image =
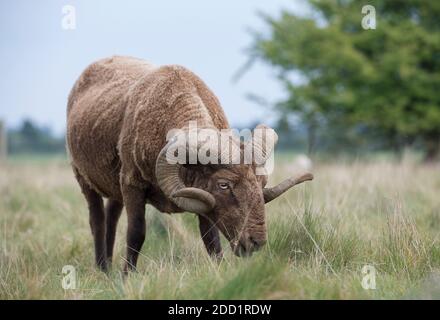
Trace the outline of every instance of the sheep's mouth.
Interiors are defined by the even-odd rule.
[[[241,241],[237,241],[236,243],[231,246],[234,248],[232,248],[235,255],[241,257],[250,257],[252,254],[254,250],[253,250],[247,246]]]

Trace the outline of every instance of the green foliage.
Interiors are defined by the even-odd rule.
[[[10,154],[47,153],[65,153],[65,142],[64,137],[55,137],[49,129],[37,125],[30,120],[24,120],[20,127],[16,129],[9,130],[8,135],[8,151]]]
[[[255,39],[253,54],[277,68],[279,77],[289,95],[288,99],[280,102],[278,106],[281,112],[293,112],[312,130],[327,130],[335,127],[348,134],[353,130],[358,134],[381,140],[385,137],[391,146],[398,148],[418,141],[429,157],[437,156],[439,151],[440,131],[440,29],[440,2],[416,0],[372,0],[367,3],[375,7],[377,23],[375,30],[364,30],[360,24],[364,15],[360,11],[366,3],[360,0],[308,0],[314,14],[310,16],[300,16],[284,10],[279,18],[262,16],[270,27],[269,35],[258,34]]]

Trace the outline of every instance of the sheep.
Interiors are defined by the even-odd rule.
[[[313,162],[312,161],[307,155],[304,154],[300,154],[295,157],[294,162],[293,162],[295,166],[303,171],[307,171],[311,170],[313,166]]]
[[[272,188],[265,188],[267,175],[256,175],[257,164],[213,165],[167,163],[165,155],[170,142],[166,140],[170,131],[179,128],[187,131],[189,121],[196,121],[200,128],[210,128],[217,131],[230,128],[218,99],[198,76],[182,66],[174,65],[155,66],[137,58],[116,56],[97,61],[88,66],[75,83],[68,98],[66,143],[73,171],[88,205],[89,219],[95,247],[95,260],[98,267],[105,272],[111,266],[117,223],[124,206],[127,214],[127,241],[125,273],[136,269],[137,259],[146,235],[145,205],[149,204],[164,213],[192,212],[198,215],[200,233],[208,254],[218,258],[222,258],[219,231],[229,240],[233,252],[240,256],[246,256],[263,246],[266,241],[265,210],[264,204],[274,199],[294,185],[313,178],[311,173],[289,179]],[[266,153],[272,152],[255,143],[254,148],[260,147]],[[108,199],[104,207],[103,197]]]

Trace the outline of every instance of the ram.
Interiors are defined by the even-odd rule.
[[[257,175],[258,164],[241,162],[233,165],[215,164],[184,164],[167,161],[168,135],[173,130],[180,129],[188,133],[188,123],[196,122],[199,128],[208,128],[217,132],[230,127],[217,98],[199,77],[183,67],[174,65],[156,67],[142,60],[129,57],[111,57],[94,63],[87,67],[76,82],[69,96],[67,110],[67,146],[74,173],[88,204],[90,224],[94,240],[96,264],[105,272],[111,263],[117,224],[124,205],[127,213],[127,255],[124,271],[134,270],[146,235],[145,204],[151,204],[161,212],[172,213],[188,211],[198,215],[200,232],[205,246],[209,254],[221,258],[222,252],[219,236],[219,229],[228,240],[235,254],[247,256],[266,242],[265,210],[264,205],[294,185],[313,178],[311,173],[289,179],[272,188],[265,188],[268,175]],[[265,148],[266,144],[253,142],[253,148],[259,148],[265,157],[272,151]],[[108,199],[104,207],[103,197]],[[272,130],[261,125],[262,129]]]

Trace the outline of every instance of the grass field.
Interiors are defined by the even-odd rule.
[[[351,161],[336,161],[316,164],[314,170],[315,180],[292,190],[267,206],[268,243],[263,250],[246,259],[234,257],[228,244],[224,242],[225,258],[221,263],[212,262],[205,252],[197,230],[197,218],[192,214],[164,215],[147,206],[148,232],[138,264],[139,272],[124,280],[120,273],[125,249],[125,216],[121,218],[116,242],[114,268],[108,276],[94,268],[93,248],[85,202],[64,158],[48,159],[44,158],[35,160],[16,159],[0,166],[0,299],[329,299],[440,298],[440,166],[423,166],[410,159],[398,162],[389,160]],[[62,289],[62,267],[69,264],[76,268],[77,289],[67,290]],[[376,290],[365,290],[361,285],[364,264],[376,267]],[[287,156],[278,161],[271,182],[277,183],[295,169],[286,163]]]

